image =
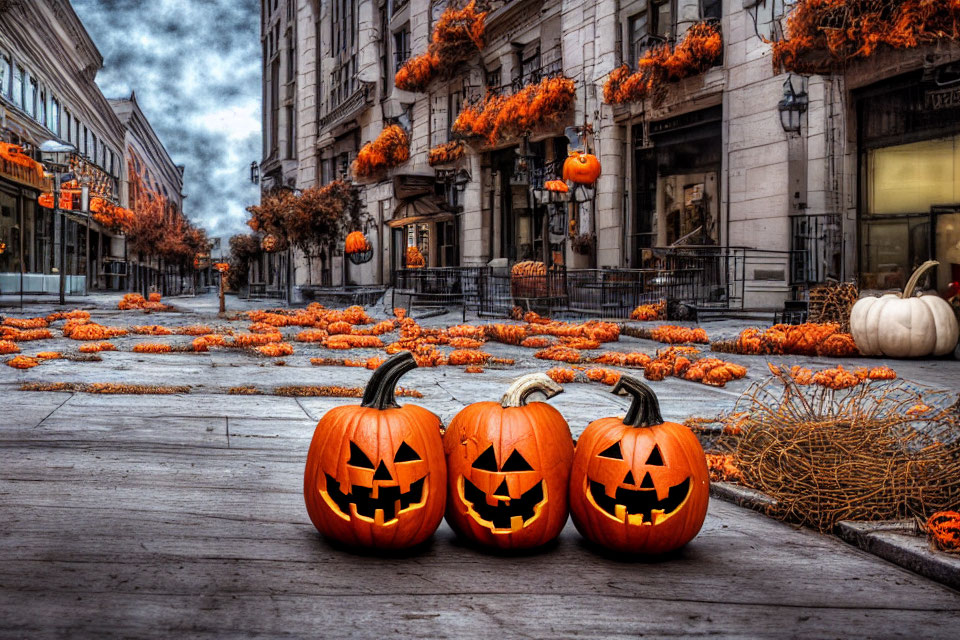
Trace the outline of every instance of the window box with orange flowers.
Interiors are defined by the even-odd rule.
[[[484,44],[484,21],[487,13],[476,10],[475,2],[471,2],[461,9],[450,5],[443,11],[434,28],[430,43],[426,52],[408,59],[395,74],[394,83],[397,88],[409,91],[424,92],[434,78],[451,71],[483,48]]]
[[[352,166],[354,176],[358,178],[370,178],[388,169],[396,167],[407,161],[410,156],[410,142],[408,134],[401,126],[395,124],[385,127],[380,133],[376,139],[364,145],[360,150]]]

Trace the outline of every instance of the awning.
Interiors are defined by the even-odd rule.
[[[440,200],[433,195],[401,200],[395,211],[392,219],[385,222],[392,228],[402,227],[411,224],[423,222],[441,222],[453,220],[455,214],[442,208]]]

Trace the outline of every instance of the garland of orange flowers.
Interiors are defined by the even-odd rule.
[[[407,161],[410,156],[409,148],[410,144],[409,138],[405,130],[398,125],[389,125],[382,130],[376,139],[364,145],[360,150],[352,166],[353,174],[358,178],[368,178],[383,170],[395,167]]]
[[[871,369],[860,367],[852,371],[845,369],[840,364],[835,368],[827,369],[815,372],[808,368],[797,365],[792,366],[788,374],[785,369],[768,362],[768,367],[775,376],[782,377],[789,376],[797,385],[804,386],[813,384],[834,390],[843,390],[870,381],[884,381],[893,380],[898,377],[895,371],[886,365],[875,367]]]
[[[380,338],[376,336],[353,335],[345,334],[338,335],[332,335],[322,341],[322,345],[326,348],[330,349],[343,350],[355,348],[380,348],[385,346]]]
[[[50,314],[46,317],[47,322],[50,323],[64,319],[70,320],[71,319],[90,319],[90,312],[83,310],[72,310],[67,312],[57,312]]]
[[[542,349],[551,346],[552,342],[547,338],[540,336],[530,336],[521,341],[519,346],[530,348]]]
[[[164,304],[159,301],[159,296],[154,300],[147,300],[141,294],[135,293],[124,294],[124,296],[118,304],[118,309],[123,310],[167,311],[172,309],[171,306]]]
[[[505,344],[514,345],[518,345],[527,338],[527,332],[524,327],[517,325],[509,325],[498,323],[484,326],[487,338],[491,340]]]
[[[446,333],[452,337],[456,337],[471,338],[478,341],[483,341],[486,337],[486,332],[484,326],[470,325],[463,324],[461,325],[455,325],[448,328]]]
[[[33,329],[46,328],[48,325],[47,319],[41,317],[31,318],[16,318],[8,317],[3,320],[3,325],[13,327],[17,329]]]
[[[137,385],[139,384],[105,383],[78,383],[60,382],[58,383],[29,383],[23,384],[18,388],[22,391],[34,391],[59,392],[64,391],[97,394],[151,395],[190,394],[190,386]]]
[[[288,356],[293,355],[294,351],[293,347],[289,343],[283,342],[276,343],[272,343],[255,347],[255,351],[264,356],[273,357]]]
[[[579,363],[581,360],[581,353],[576,349],[561,345],[553,345],[535,353],[534,358],[550,360],[572,363]]]
[[[701,328],[690,328],[673,325],[661,325],[651,330],[639,330],[640,335],[648,335],[650,339],[669,344],[696,343],[709,343],[709,339],[705,330]]]
[[[242,333],[234,335],[231,341],[225,345],[229,347],[244,348],[261,346],[271,343],[281,342],[284,339],[281,333],[278,332],[274,333]]]
[[[206,335],[214,333],[213,329],[206,325],[188,325],[190,326],[179,327],[175,329],[175,333],[179,335],[197,336]]]
[[[16,342],[36,341],[37,340],[52,339],[53,335],[49,329],[29,329],[27,330],[12,330],[16,333],[8,334],[7,338]]]
[[[637,368],[643,368],[653,360],[649,355],[639,352],[631,352],[627,353],[621,352],[603,352],[592,360],[594,363],[618,366]]]
[[[880,48],[909,49],[943,40],[957,41],[960,37],[960,4],[954,0],[931,1],[924,0],[797,0],[786,22],[786,39],[773,44],[773,68],[802,74],[830,73],[839,69],[849,62],[870,57]]]
[[[660,320],[666,317],[666,302],[662,299],[659,303],[640,305],[635,308],[631,314],[631,319],[639,321],[647,321]]]
[[[464,337],[454,337],[456,338],[451,338],[448,344],[456,349],[478,349],[485,343],[482,341]]]
[[[136,223],[136,216],[132,210],[107,202],[101,209],[92,215],[93,219],[111,231],[116,232],[130,228]]]
[[[859,353],[850,334],[839,332],[840,325],[835,323],[806,323],[799,325],[776,324],[763,332],[755,328],[744,329],[734,341],[719,341],[711,344],[712,350],[720,352],[737,353],[749,355],[793,355],[843,357],[853,356]]]
[[[448,142],[438,145],[431,148],[428,153],[428,164],[431,166],[453,163],[461,159],[465,155],[466,148],[463,142],[458,140]]]
[[[309,329],[300,332],[296,335],[295,340],[301,342],[321,342],[326,339],[329,335],[327,331],[320,329]]]
[[[145,325],[139,326],[135,325],[130,327],[129,331],[132,333],[142,335],[153,335],[157,336],[164,335],[170,335],[174,332],[169,328],[158,325]]]
[[[137,343],[132,349],[133,352],[138,353],[170,353],[172,349],[171,345],[156,343]]]
[[[668,84],[703,73],[720,62],[723,50],[722,36],[718,27],[709,23],[698,23],[689,28],[682,41],[672,48],[668,43],[647,49],[637,63],[638,69],[634,74],[626,64],[611,72],[603,88],[604,100],[610,104],[621,104],[640,101],[652,95],[656,101],[661,98]]]
[[[211,346],[226,346],[226,340],[225,336],[218,334],[210,334],[196,337],[192,342],[192,347],[195,352],[207,352]]]
[[[513,95],[501,96],[489,92],[480,103],[464,106],[452,127],[453,132],[461,135],[482,137],[490,144],[521,136],[554,123],[572,107],[576,97],[575,82],[564,77],[543,78],[539,83],[528,85]]]
[[[79,346],[78,351],[82,353],[95,353],[103,351],[117,351],[116,347],[113,343],[105,341],[99,341],[97,342],[88,342]]]
[[[326,386],[281,386],[274,389],[273,395],[289,397],[344,397],[359,398],[363,396],[364,389],[360,387]],[[402,397],[423,398],[422,393],[417,390],[397,387],[395,397]]]
[[[20,348],[13,341],[7,340],[0,340],[0,355],[4,355],[18,353],[20,352]]]
[[[402,65],[395,75],[395,86],[403,90],[423,92],[437,74],[449,71],[459,64],[467,60],[484,46],[485,12],[477,12],[473,1],[460,10],[450,5],[445,9],[436,23],[427,52],[410,58]]]
[[[63,331],[65,336],[71,339],[80,341],[95,340],[105,340],[120,336],[126,335],[127,331],[121,328],[105,326],[95,323],[87,323],[72,327],[68,330],[69,321],[64,327]]]

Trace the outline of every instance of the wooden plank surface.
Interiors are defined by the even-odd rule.
[[[0,430],[0,637],[170,637],[174,636],[415,637],[610,637],[714,635],[756,637],[956,637],[960,614],[960,594],[862,553],[834,538],[790,527],[726,503],[713,501],[702,534],[677,555],[658,561],[627,562],[601,554],[584,543],[569,522],[557,545],[532,556],[490,556],[461,543],[444,523],[429,546],[408,557],[368,557],[337,549],[320,538],[306,516],[301,493],[303,464],[317,415],[344,401],[207,395],[137,397],[26,393],[3,389],[3,399],[18,409]],[[470,397],[476,392],[449,379],[446,383]]]

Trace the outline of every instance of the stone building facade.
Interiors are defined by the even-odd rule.
[[[362,266],[346,264],[341,255],[296,260],[292,282],[390,284],[408,246],[418,245],[428,266],[506,265],[546,255],[569,268],[655,268],[663,263],[664,247],[693,245],[710,254],[737,285],[732,295],[741,308],[777,308],[815,282],[859,277],[866,287],[895,286],[922,257],[934,256],[953,265],[951,242],[935,240],[956,226],[950,205],[960,201],[955,173],[930,171],[951,154],[960,128],[950,87],[956,45],[887,53],[834,75],[802,77],[774,70],[770,42],[783,36],[784,0],[520,0],[478,3],[486,12],[486,47],[449,77],[436,78],[422,94],[396,89],[393,75],[406,58],[426,50],[432,30],[447,2],[432,0],[263,0],[264,84],[264,187],[303,188],[347,175],[358,150],[393,122],[410,132],[410,161],[360,183],[370,221],[366,229],[375,258]],[[575,106],[555,126],[493,145],[470,142],[463,158],[449,165],[429,166],[428,149],[452,139],[451,126],[461,108],[493,88],[508,92],[554,74],[576,81]],[[662,87],[656,98],[620,105],[605,103],[603,88],[614,68],[633,63],[650,45],[680,41],[692,25],[705,21],[718,25],[723,37],[723,61],[702,73]],[[568,132],[599,157],[603,170],[594,190],[582,190],[579,204],[553,209],[538,187],[555,176],[569,148]],[[871,104],[927,113],[916,122],[907,116],[875,117]],[[892,197],[897,175],[909,177],[913,196]],[[786,102],[798,103],[799,126],[791,130]],[[573,235],[587,237],[587,245],[573,242]]]

